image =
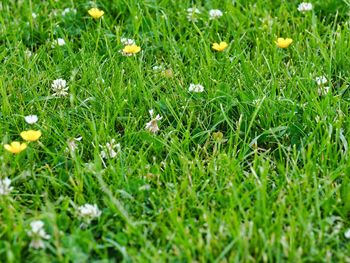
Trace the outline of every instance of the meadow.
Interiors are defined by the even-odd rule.
[[[350,164],[349,160],[350,118],[350,0],[314,0],[310,3],[295,1],[201,0],[102,0],[96,1],[74,0],[2,0],[0,8],[0,262],[297,262],[350,262]]]

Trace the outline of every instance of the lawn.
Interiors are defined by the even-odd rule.
[[[309,4],[299,1],[233,0],[125,0],[73,1],[5,0],[0,3],[0,247],[0,262],[291,262],[350,262],[350,166],[349,155],[350,125],[350,0],[314,0]]]

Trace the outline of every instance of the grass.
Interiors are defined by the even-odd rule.
[[[298,1],[267,1],[222,0],[218,1],[133,0],[88,2],[84,1],[18,1],[6,0],[1,3],[0,32],[0,128],[2,144],[21,139],[19,133],[30,128],[43,131],[39,142],[32,142],[25,151],[15,156],[0,146],[0,175],[12,179],[12,194],[0,196],[0,262],[345,262],[350,262],[350,243],[343,234],[350,228],[350,166],[348,158],[349,124],[350,3],[342,0],[313,1],[314,11],[304,13],[297,11]],[[42,220],[51,238],[45,241],[45,249],[29,248],[30,238],[27,233],[33,220]],[[75,208],[87,203],[96,204],[103,213],[84,228]],[[133,38],[143,50],[132,57],[121,56],[121,37]],[[99,145],[104,145],[113,138],[122,148],[115,158],[101,159]],[[69,96],[63,98],[52,96],[51,83],[58,78],[67,79]],[[144,129],[151,109],[162,116],[157,135]],[[319,96],[315,77],[326,75],[330,92],[324,96]],[[105,11],[103,19],[93,20],[86,12],[94,5]],[[187,21],[187,8],[196,6],[201,10],[196,23]],[[293,44],[286,49],[278,49],[274,41],[279,37],[293,38]],[[225,40],[230,47],[222,53],[211,50],[211,43]],[[220,8],[225,14],[217,20],[209,20],[208,11],[213,8]],[[203,93],[188,93],[190,83],[201,83],[205,89]],[[24,121],[24,115],[37,114],[40,120],[31,126]],[[76,151],[67,151],[68,141],[80,136]],[[54,47],[51,42],[63,37],[67,45]],[[61,13],[67,6],[78,11],[62,17]],[[161,64],[168,74],[152,68]]]

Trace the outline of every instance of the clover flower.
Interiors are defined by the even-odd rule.
[[[90,204],[86,204],[78,207],[77,210],[78,217],[82,219],[87,223],[89,224],[93,220],[99,217],[102,213],[96,204],[92,205]]]
[[[92,18],[97,19],[101,18],[104,14],[104,11],[101,10],[97,8],[90,8],[92,9],[88,10],[88,13]]]
[[[62,12],[62,16],[66,16],[67,14],[72,13],[76,14],[77,10],[73,8],[72,9],[70,8],[65,8]]]
[[[31,231],[30,229],[27,233],[29,237],[31,237],[32,241],[31,239],[30,247],[36,249],[45,248],[45,245],[43,241],[43,240],[47,239],[46,240],[50,239],[50,235],[48,235],[45,231],[43,222],[39,220],[35,220],[37,221],[33,221],[30,223]]]
[[[9,185],[11,185],[11,181],[10,179],[6,177],[7,178],[1,179],[0,180],[0,196],[3,195],[3,196],[7,195],[11,194],[10,193],[13,189],[14,188]]]
[[[51,86],[54,93],[53,92],[53,96],[63,97],[64,96],[68,95],[68,92],[67,92],[69,88],[70,87],[66,86],[66,80],[62,79],[58,79],[54,80]]]
[[[318,76],[320,77],[316,77],[315,80],[318,86],[318,95],[321,96],[325,96],[329,93],[330,89],[330,86],[326,86],[324,85],[328,83],[328,82],[327,78],[324,76]]]
[[[66,152],[75,152],[75,151],[78,147],[76,142],[78,142],[82,140],[82,137],[78,137],[76,138],[72,138],[68,139],[67,144]]]
[[[64,39],[63,38],[59,38],[56,40],[54,40],[51,46],[53,48],[55,48],[57,46],[64,46],[66,44]]]
[[[149,112],[151,119],[150,121],[146,123],[145,128],[147,130],[150,132],[154,133],[154,134],[158,132],[159,131],[158,122],[159,121],[163,118],[158,114],[154,117],[154,112],[152,108]]]
[[[24,131],[20,133],[20,136],[26,141],[27,141],[31,142],[36,141],[40,138],[42,134],[40,130],[27,130],[29,131]]]
[[[209,10],[209,19],[212,20],[220,18],[223,14],[221,10],[217,9],[213,9]]]
[[[204,91],[204,87],[200,84],[190,84],[189,88],[189,92],[191,92],[200,93]]]
[[[135,41],[132,39],[125,38],[121,38],[120,42],[121,40],[121,42],[124,46],[128,46],[135,45]]]
[[[12,141],[14,142],[11,142],[11,144],[5,144],[4,147],[7,151],[12,152],[10,153],[18,154],[27,148],[27,144],[25,143],[21,143],[16,141]]]
[[[198,22],[198,20],[197,15],[201,13],[199,9],[197,8],[188,8],[187,11],[187,17],[188,21],[193,22]]]
[[[29,115],[24,117],[26,122],[29,124],[33,124],[37,122],[38,120],[38,116],[36,115]]]
[[[229,45],[225,42],[220,42],[219,44],[217,43],[213,43],[212,48],[213,49],[220,52],[225,50],[228,46]]]
[[[285,38],[287,39],[282,38],[278,38],[276,42],[275,42],[278,47],[281,48],[288,48],[289,46],[293,41],[291,38]]]
[[[299,4],[297,9],[299,10],[297,11],[304,12],[310,11],[314,8],[313,7],[312,3],[304,2],[303,2]]]
[[[115,158],[120,151],[121,151],[121,147],[119,143],[117,144],[115,143],[115,139],[112,139],[111,141],[104,146],[99,145],[102,149],[102,152],[101,150],[100,154],[103,159],[114,158]]]
[[[350,228],[348,229],[344,232],[344,235],[346,239],[350,239]]]
[[[320,77],[316,77],[315,80],[318,86],[320,86],[326,84],[328,81],[326,77],[324,76],[318,76]]]

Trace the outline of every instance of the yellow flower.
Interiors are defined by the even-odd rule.
[[[138,53],[141,49],[140,47],[134,44],[132,45],[126,45],[122,51],[124,51],[122,52],[128,55],[133,54],[134,54]]]
[[[92,9],[88,10],[89,15],[95,19],[98,19],[104,15],[104,11],[101,10],[97,8],[90,8]]]
[[[213,43],[212,48],[217,51],[221,51],[220,52],[224,50],[228,47],[228,44],[225,42],[220,42],[220,44],[216,43]]]
[[[40,138],[42,134],[40,130],[39,131],[31,130],[27,130],[29,131],[24,131],[20,133],[20,135],[24,140],[32,142],[32,141],[36,141]]]
[[[4,147],[6,150],[12,153],[17,154],[21,152],[27,148],[27,144],[26,143],[22,143],[15,141],[13,142],[9,145],[10,144],[5,144]]]
[[[289,46],[293,41],[291,38],[285,38],[287,39],[282,38],[278,38],[276,42],[276,43],[279,48],[288,48]]]

